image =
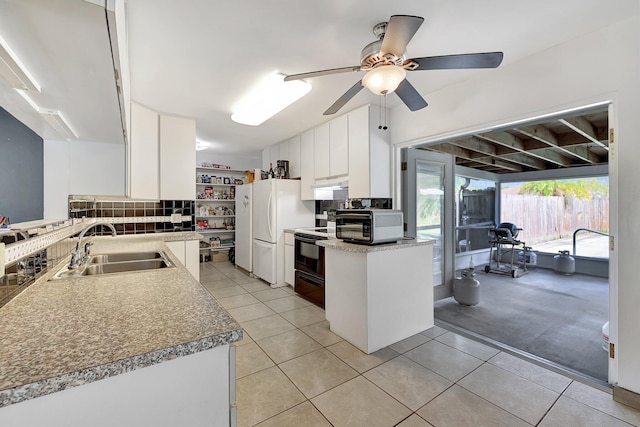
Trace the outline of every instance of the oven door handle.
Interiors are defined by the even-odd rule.
[[[321,238],[316,239],[312,238],[309,238],[303,237],[299,235],[294,235],[294,239],[297,240],[307,243],[315,244],[315,242],[319,240],[324,240]]]

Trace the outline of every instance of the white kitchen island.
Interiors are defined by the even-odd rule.
[[[316,242],[325,248],[325,312],[332,331],[368,354],[425,330],[433,326],[433,241],[421,241],[407,239],[392,243],[372,246],[353,244],[334,239]]]

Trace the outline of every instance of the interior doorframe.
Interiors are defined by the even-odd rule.
[[[618,135],[618,117],[619,93],[611,92],[598,95],[588,99],[583,99],[562,105],[550,107],[543,110],[521,114],[508,120],[502,119],[466,128],[452,130],[444,134],[433,135],[406,141],[392,142],[392,158],[393,166],[392,170],[393,202],[395,209],[400,209],[405,203],[401,164],[402,160],[402,150],[406,148],[436,144],[449,140],[479,133],[492,131],[502,128],[524,124],[546,117],[565,115],[573,112],[608,105],[609,134]],[[609,341],[617,347],[618,343],[619,292],[618,277],[619,264],[616,246],[612,244],[609,259],[609,316],[610,322]],[[615,147],[618,141],[610,142],[611,150],[609,156],[609,196],[610,212],[618,212],[618,182],[619,176],[618,159],[615,153]],[[619,380],[619,368],[618,357],[609,357],[609,366],[608,383],[616,385]],[[609,233],[613,240],[618,234],[618,214],[610,214]]]

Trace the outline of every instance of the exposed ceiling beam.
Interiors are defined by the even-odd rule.
[[[569,166],[572,164],[570,159],[556,152],[552,149],[546,148],[531,150],[527,150],[523,140],[506,132],[491,132],[477,135],[479,137],[487,140],[513,149],[545,161],[561,166]],[[507,154],[500,157],[506,158]]]
[[[589,121],[582,117],[573,117],[575,118],[560,119],[559,122],[581,135],[605,149],[608,150],[608,146],[602,143],[599,139],[596,131]]]
[[[596,154],[591,152],[584,145],[576,147],[561,147],[560,145],[558,136],[548,128],[540,125],[533,126],[527,126],[513,129],[516,131],[531,138],[541,142],[551,147],[557,148],[560,152],[564,153],[577,159],[584,162],[594,164],[599,163],[599,158]]]
[[[524,170],[521,166],[490,156],[477,157],[477,155],[472,151],[453,144],[453,141],[447,144],[442,144],[425,147],[427,148],[442,152],[446,152],[455,156],[461,158],[485,165],[497,167],[504,170],[514,172],[520,172]],[[459,143],[464,141],[455,141]]]

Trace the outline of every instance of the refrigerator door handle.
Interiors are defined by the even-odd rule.
[[[273,240],[273,231],[271,227],[272,218],[271,217],[271,209],[272,203],[273,193],[272,191],[269,195],[267,210],[267,224],[270,238]]]

